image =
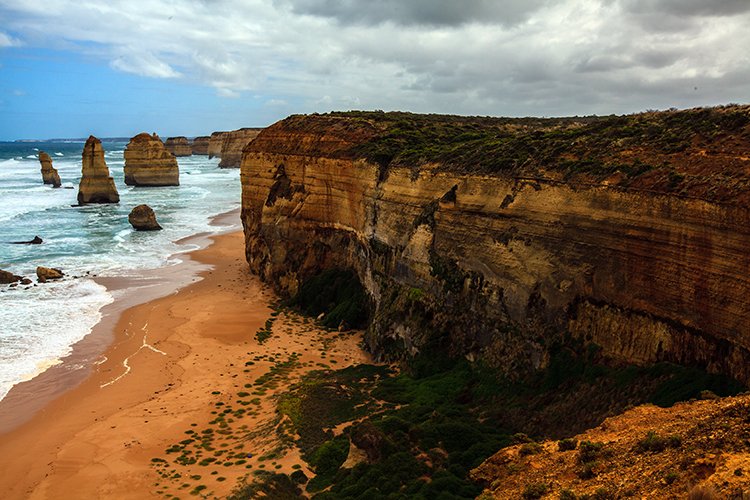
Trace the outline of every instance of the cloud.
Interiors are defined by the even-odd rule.
[[[343,24],[358,24],[369,25],[390,22],[401,25],[446,26],[456,26],[468,23],[492,23],[506,25],[512,25],[524,20],[547,0],[426,0],[381,0],[377,1],[365,0],[277,0],[277,4],[287,6],[295,13],[331,18]]]
[[[11,47],[16,47],[21,45],[21,42],[18,40],[1,31],[0,32],[0,48]]]
[[[734,101],[750,101],[750,88],[745,77],[750,67],[750,3],[746,0],[548,0],[474,1],[422,0],[195,0],[187,3],[164,0],[29,0],[25,2],[0,2],[0,18],[7,20],[5,28],[29,45],[78,51],[117,70],[153,78],[166,78],[209,86],[221,97],[240,99],[244,96],[260,95],[265,106],[288,112],[293,106],[274,106],[275,99],[294,104],[294,112],[324,111],[354,107],[484,115],[545,115],[631,112],[649,108],[679,107]]]

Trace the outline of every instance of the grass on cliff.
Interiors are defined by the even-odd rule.
[[[731,106],[678,111],[652,112],[623,116],[556,118],[551,119],[467,117],[402,113],[364,112],[331,113],[332,115],[376,124],[380,132],[368,140],[353,147],[349,154],[365,158],[384,167],[390,165],[416,168],[427,163],[437,163],[460,172],[499,173],[532,173],[538,168],[561,171],[567,174],[585,173],[601,179],[619,170],[631,179],[662,165],[651,165],[631,155],[632,151],[645,150],[667,154],[685,151],[696,141],[711,141],[723,135],[745,133],[750,122],[750,113],[746,107]]]
[[[612,367],[599,364],[596,349],[560,349],[555,352],[549,369],[524,383],[505,381],[493,371],[462,359],[449,359],[437,351],[419,355],[399,372],[383,366],[361,365],[337,371],[327,370],[310,374],[281,398],[279,409],[293,423],[288,436],[295,436],[303,458],[317,475],[303,487],[316,499],[400,498],[429,499],[475,498],[483,489],[469,480],[468,472],[514,439],[516,433],[527,433],[533,437],[566,437],[596,425],[606,417],[623,411],[627,405],[648,402],[666,404],[695,396],[705,388],[725,395],[743,389],[737,383],[664,363],[650,368]],[[350,441],[364,452],[367,459],[351,468],[341,468],[349,453]],[[331,429],[342,426],[344,434],[336,435]]]

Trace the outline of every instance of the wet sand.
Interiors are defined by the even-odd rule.
[[[282,449],[273,428],[277,425],[276,398],[303,373],[330,364],[338,368],[369,360],[359,348],[359,335],[320,331],[311,321],[287,312],[275,312],[270,308],[276,297],[250,273],[244,258],[244,238],[240,231],[215,237],[211,247],[193,252],[189,258],[209,266],[199,274],[204,278],[165,297],[129,308],[119,315],[114,326],[114,341],[82,382],[53,399],[27,421],[0,435],[0,490],[3,498],[165,498],[195,494],[224,497],[240,479],[258,469],[287,472],[303,464],[293,449]],[[260,389],[252,384],[285,361],[288,368]],[[271,319],[271,336],[261,345],[255,335]],[[193,437],[204,431],[215,437],[198,448]]]

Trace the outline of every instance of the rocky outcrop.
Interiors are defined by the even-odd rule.
[[[10,243],[17,244],[41,244],[43,243],[43,239],[37,235],[33,239],[26,241],[16,241]]]
[[[44,184],[49,184],[56,188],[61,187],[61,180],[57,170],[53,167],[51,158],[45,151],[39,151],[39,158],[41,166],[41,172]]]
[[[179,170],[177,161],[174,155],[168,151],[157,134],[150,135],[144,132],[137,135],[130,140],[124,152],[125,164],[124,168],[125,184],[136,186],[179,186]]]
[[[166,149],[176,157],[191,156],[192,154],[192,148],[190,142],[187,138],[183,136],[177,137],[170,137],[166,139],[165,145]]]
[[[100,140],[93,136],[90,136],[84,146],[82,157],[82,177],[79,185],[78,200],[78,204],[95,203],[119,203],[119,196],[114,181],[110,174],[104,158],[104,152]]]
[[[191,145],[193,155],[207,155],[208,153],[210,137],[208,136],[200,136],[193,139]]]
[[[23,276],[16,275],[10,272],[0,269],[0,284],[8,284],[18,282],[22,280]]]
[[[481,498],[502,500],[516,498],[683,498],[697,499],[740,498],[750,489],[748,473],[750,446],[747,440],[736,438],[747,433],[746,415],[750,407],[750,395],[680,403],[670,408],[660,408],[649,405],[634,408],[621,415],[607,419],[599,426],[567,440],[519,444],[501,450],[471,472],[471,477],[486,488]],[[533,490],[540,492],[538,496],[530,495]]]
[[[452,353],[482,360],[515,376],[546,366],[551,348],[572,338],[600,346],[605,356],[632,363],[666,361],[699,366],[750,382],[750,274],[750,210],[750,111],[747,106],[597,119],[541,120],[469,118],[370,113],[294,116],[268,127],[246,148],[242,163],[243,209],[247,259],[252,269],[284,295],[294,295],[302,282],[328,268],[354,269],[372,300],[372,323],[366,335],[368,348],[381,360],[409,356],[433,344]]]
[[[37,275],[39,283],[44,283],[51,280],[55,280],[60,279],[64,277],[64,273],[59,269],[54,268],[50,268],[39,266],[36,270]]]
[[[254,139],[256,138],[262,129],[260,128],[243,128],[241,129],[225,133],[223,137],[220,154],[221,160],[218,167],[225,168],[240,167],[243,149]]]
[[[132,225],[134,229],[141,231],[146,231],[161,230],[162,228],[158,223],[154,212],[152,208],[145,204],[141,204],[133,208],[128,217],[129,223]]]
[[[209,159],[221,156],[221,152],[224,136],[229,132],[222,131],[212,132],[209,141],[208,151]]]

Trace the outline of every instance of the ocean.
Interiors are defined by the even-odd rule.
[[[101,318],[101,309],[114,300],[113,292],[95,281],[95,277],[137,279],[155,271],[182,262],[180,255],[197,248],[197,244],[180,242],[183,238],[200,233],[216,233],[221,229],[211,223],[213,217],[240,207],[239,169],[218,169],[218,158],[209,160],[207,156],[179,157],[180,187],[133,187],[125,185],[123,173],[125,142],[102,139],[106,161],[121,198],[118,204],[76,206],[83,141],[33,142],[0,142],[0,268],[36,280],[36,266],[60,268],[68,276],[62,281],[11,288],[0,284],[0,400],[4,397],[13,385],[33,377],[71,353],[71,346],[86,336]],[[135,232],[126,218],[133,207],[143,202],[152,207],[163,230],[154,232]],[[56,189],[43,184],[37,155],[40,150],[48,152],[62,180],[62,187]],[[17,245],[9,242],[30,240],[38,235],[44,242],[40,245]]]

